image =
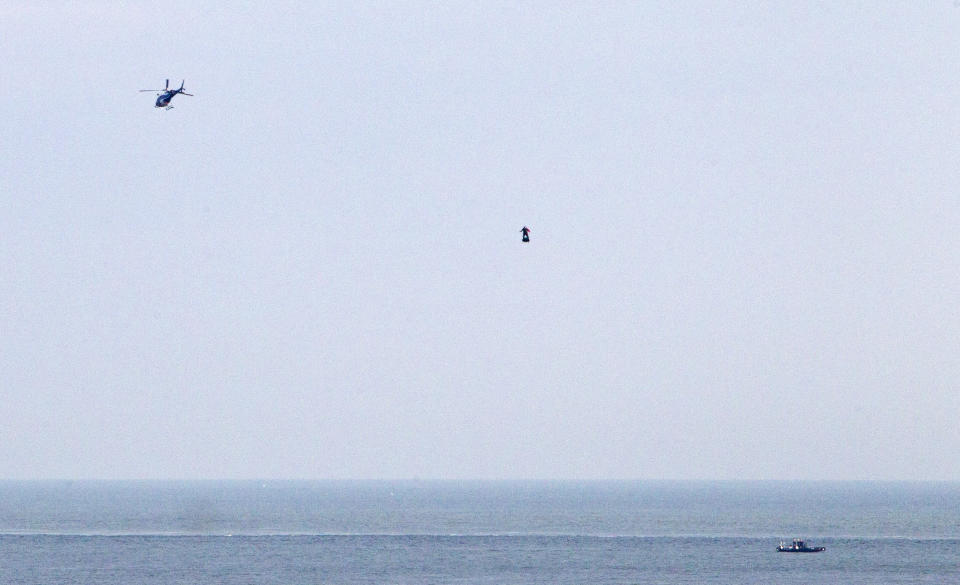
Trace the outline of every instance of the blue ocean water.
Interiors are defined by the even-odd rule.
[[[49,583],[156,584],[362,584],[371,583],[623,584],[686,583],[803,584],[960,583],[960,483],[704,482],[403,482],[0,482],[0,585]],[[828,548],[820,554],[785,554],[774,551],[779,541],[799,537]]]

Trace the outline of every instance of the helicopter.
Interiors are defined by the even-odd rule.
[[[526,243],[530,241],[529,234],[532,230],[526,226],[524,226],[520,231],[522,234],[522,242]]]
[[[168,110],[173,108],[173,106],[169,105],[171,101],[176,95],[180,94],[192,97],[194,95],[184,92],[184,81],[182,81],[180,88],[171,90],[169,87],[169,79],[167,79],[165,88],[162,90],[152,90],[154,89],[138,90],[141,92],[157,91],[162,93],[157,94],[158,96],[155,106],[157,108],[164,108]]]

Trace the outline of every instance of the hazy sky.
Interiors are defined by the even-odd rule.
[[[305,4],[169,2],[0,2],[0,54],[3,58],[0,139],[0,478],[547,478],[960,479],[960,7],[944,2],[542,2]],[[196,96],[175,98],[173,111],[154,109],[154,93],[167,77]],[[532,227],[531,243],[521,245],[519,228]]]

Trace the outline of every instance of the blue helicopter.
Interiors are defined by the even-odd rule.
[[[156,108],[164,108],[168,110],[173,108],[173,106],[169,105],[174,96],[180,94],[193,97],[193,94],[186,93],[184,90],[184,81],[182,81],[180,88],[171,90],[169,87],[169,79],[167,79],[165,88],[162,90],[152,90],[154,89],[138,90],[141,92],[146,92],[155,91],[159,92],[155,105]]]

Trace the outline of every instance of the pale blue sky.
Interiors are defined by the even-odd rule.
[[[960,229],[960,8],[943,2],[468,3],[289,4],[0,2],[0,53],[4,57],[0,150],[0,478],[659,478],[960,479]],[[171,111],[154,110],[152,93],[167,77],[196,95],[176,98]],[[532,226],[532,243],[521,244],[518,229]]]

